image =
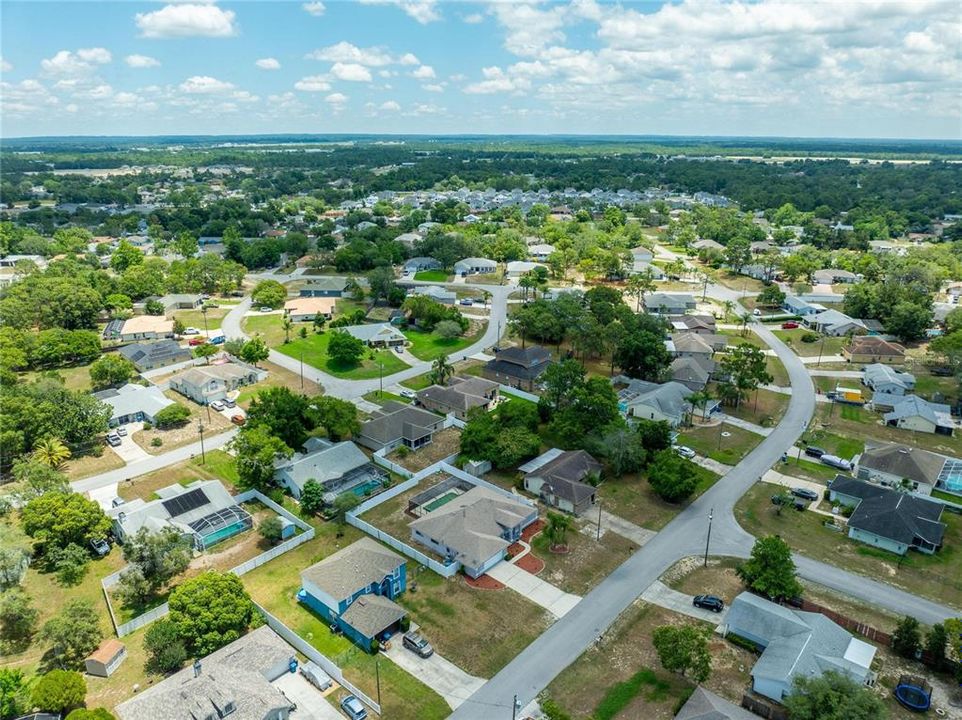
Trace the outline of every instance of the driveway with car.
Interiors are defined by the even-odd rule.
[[[276,688],[282,691],[288,699],[298,707],[290,713],[291,720],[344,720],[344,716],[326,699],[324,695],[313,686],[299,673],[285,673],[271,684]]]
[[[388,649],[382,652],[397,665],[408,672],[443,697],[451,708],[455,709],[484,684],[485,679],[472,676],[441,656],[436,651],[430,658],[422,658],[404,647],[400,635],[392,639]]]
[[[124,426],[127,432],[126,436],[120,436],[120,444],[115,446],[108,444],[107,447],[120,457],[127,465],[141,461],[151,457],[143,448],[133,441],[133,435],[137,432],[143,429],[143,422],[133,422]],[[111,432],[116,434],[116,430]]]

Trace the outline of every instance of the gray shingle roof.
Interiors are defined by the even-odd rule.
[[[866,365],[863,376],[863,380],[866,385],[874,389],[876,385],[887,384],[894,384],[906,390],[911,390],[915,385],[915,377],[910,373],[897,371],[888,365],[880,363]]]
[[[341,616],[344,621],[367,637],[374,637],[401,619],[407,613],[402,607],[386,597],[371,594],[365,594],[355,600]]]
[[[297,453],[290,459],[281,460],[276,468],[285,470],[295,484],[302,489],[307,480],[313,479],[322,484],[327,481],[338,478],[353,470],[370,464],[370,460],[353,442],[345,441],[312,450],[305,453]]]
[[[338,331],[343,331],[366,343],[373,341],[387,342],[407,339],[398,329],[387,323],[372,324],[354,325],[337,328]]]
[[[899,398],[893,399],[894,406],[892,411],[885,414],[883,418],[886,423],[912,417],[920,417],[938,426],[945,427],[954,427],[954,423],[951,418],[950,406],[946,404],[932,403],[916,395],[909,395]]]
[[[106,390],[94,393],[93,396],[110,406],[112,413],[111,418],[119,418],[143,412],[152,418],[163,409],[175,403],[164,395],[163,391],[156,386],[144,386],[137,384],[129,383],[119,388]]]
[[[528,474],[533,477],[542,478],[548,485],[553,494],[570,501],[576,505],[595,494],[596,488],[582,481],[590,475],[600,473],[602,465],[584,450],[564,451],[543,464]]]
[[[309,581],[337,600],[346,599],[360,589],[381,581],[406,562],[404,558],[369,538],[364,537],[313,565],[301,571],[302,579]]]
[[[907,478],[913,481],[932,485],[936,483],[947,460],[944,456],[921,449],[902,445],[885,445],[864,450],[858,461],[858,466],[897,476]]]
[[[402,438],[410,440],[415,440],[426,436],[437,430],[437,425],[443,422],[443,418],[429,411],[398,403],[388,403],[383,404],[381,414],[361,424],[360,436],[367,437],[382,444],[390,443]]]
[[[758,716],[701,687],[697,687],[676,716],[674,720],[758,720]]]
[[[181,347],[175,340],[166,339],[150,343],[138,343],[120,347],[118,352],[135,364],[140,371],[148,366],[160,366],[183,361],[192,358],[189,350]]]
[[[923,499],[906,493],[838,475],[830,486],[833,491],[861,499],[848,521],[848,526],[911,546],[916,538],[921,538],[927,542],[937,546],[941,545],[946,525],[940,521],[943,505],[939,502]]]

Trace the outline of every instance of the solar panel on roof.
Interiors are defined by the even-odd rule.
[[[162,502],[163,505],[172,518],[191,511],[209,503],[209,499],[202,489],[196,489]]]

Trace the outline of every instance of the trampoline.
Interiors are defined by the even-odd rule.
[[[894,690],[895,699],[904,707],[914,712],[922,713],[928,711],[931,705],[931,685],[922,678],[911,676],[902,676]]]

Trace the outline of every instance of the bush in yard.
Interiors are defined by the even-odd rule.
[[[65,720],[117,720],[114,715],[104,708],[87,709],[85,708],[79,708],[72,711],[66,716]]]
[[[802,588],[796,578],[796,568],[791,555],[791,550],[787,543],[775,534],[755,540],[749,559],[738,566],[736,573],[749,588],[767,597],[775,599],[797,597],[802,593]]]
[[[802,342],[810,344],[819,341],[820,337],[817,333],[811,332],[804,332],[800,338]]]
[[[330,334],[328,345],[328,355],[331,361],[340,366],[352,366],[360,362],[365,350],[365,346],[362,341],[342,331],[335,331]]]
[[[252,293],[253,303],[258,306],[268,306],[272,308],[277,308],[284,303],[287,297],[287,289],[280,283],[273,280],[265,280],[258,283]]]
[[[54,713],[63,713],[83,705],[87,690],[85,680],[79,672],[62,670],[52,670],[44,675],[34,687],[31,698],[32,704],[42,710]]]
[[[84,547],[71,543],[65,547],[51,551],[49,559],[56,571],[58,582],[65,586],[72,586],[80,583],[87,571],[90,555]]]
[[[176,627],[189,652],[198,656],[206,655],[239,638],[248,629],[255,618],[255,608],[240,579],[235,574],[208,571],[198,576],[186,581],[174,589],[169,598],[170,620]]]
[[[21,670],[9,669],[0,669],[0,718],[12,718],[18,716],[27,710],[28,706],[29,694],[26,681]]]
[[[164,444],[162,439],[158,437],[154,437],[151,441],[151,446],[154,447],[160,447]]]
[[[262,521],[258,527],[258,531],[261,536],[273,545],[280,541],[282,536],[283,526],[280,516],[274,515]]]
[[[155,424],[157,428],[163,429],[182,424],[186,422],[190,416],[190,410],[186,407],[178,403],[166,407],[156,413],[155,418]]]
[[[192,544],[186,537],[174,529],[168,527],[154,533],[143,528],[125,541],[123,548],[124,559],[128,562],[128,567],[121,573],[120,588],[127,602],[135,604],[146,600],[157,593],[174,578],[184,572],[188,567],[193,554]]]
[[[28,644],[35,631],[39,614],[37,610],[33,607],[31,597],[21,589],[16,588],[7,591],[0,595],[0,641],[19,647]]]
[[[102,638],[99,616],[91,604],[80,599],[69,601],[60,614],[45,622],[40,635],[41,639],[50,645],[53,656],[65,667],[79,667],[83,661],[99,644]]]
[[[462,329],[460,324],[452,320],[444,320],[437,323],[434,329],[435,334],[440,338],[444,340],[452,340],[458,337],[462,334]]]
[[[699,628],[688,625],[679,626],[667,625],[656,628],[653,632],[652,641],[663,667],[670,672],[677,672],[698,682],[706,681],[711,672],[711,658],[706,633]]]
[[[870,689],[835,671],[829,671],[817,677],[796,676],[793,682],[793,690],[783,701],[792,720],[884,720],[888,715],[883,700]]]
[[[301,507],[304,512],[311,515],[317,514],[322,508],[324,504],[323,497],[324,492],[322,486],[314,479],[310,479],[305,482],[304,487],[301,492],[300,501]]]
[[[660,497],[668,502],[677,503],[689,497],[695,490],[698,480],[693,465],[670,450],[658,450],[648,468],[648,480],[654,490]]]
[[[898,624],[892,636],[891,642],[892,648],[899,655],[906,658],[914,659],[917,653],[921,648],[922,639],[919,621],[915,618],[910,616],[905,616]]]
[[[107,354],[95,361],[89,368],[89,372],[94,389],[100,389],[124,384],[137,373],[135,366],[130,360],[119,354]]]
[[[379,641],[375,638],[371,638],[369,650],[371,654],[377,654],[379,649]]]
[[[168,673],[180,669],[188,657],[187,649],[176,625],[168,619],[164,618],[152,623],[147,630],[144,640],[144,646],[148,656],[146,665],[150,671],[161,673]]]

